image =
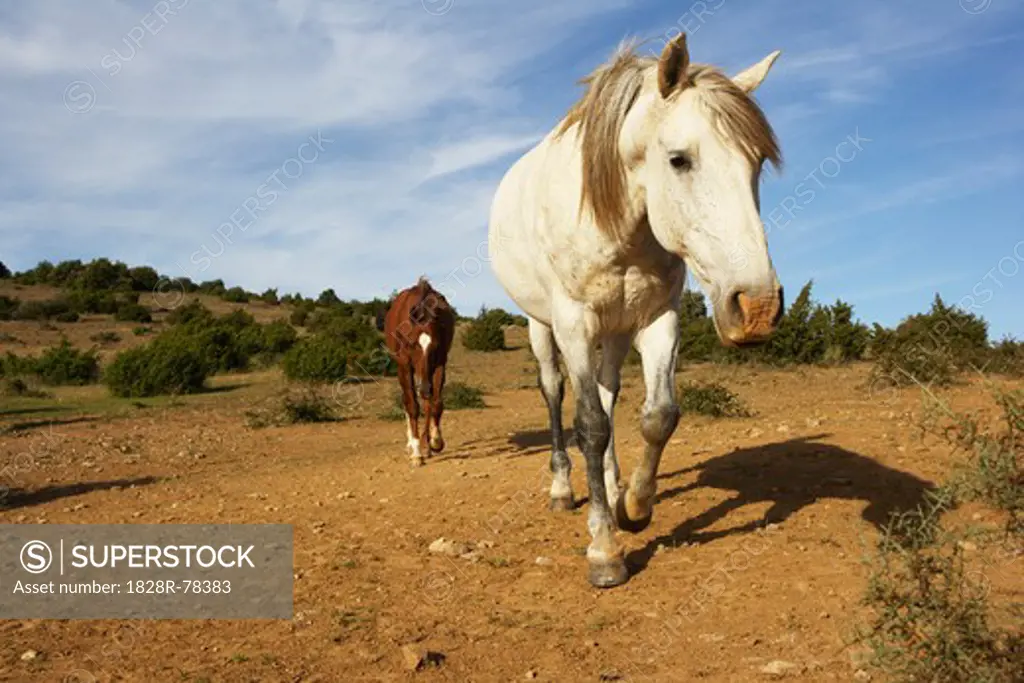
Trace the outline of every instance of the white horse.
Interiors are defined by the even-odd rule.
[[[539,383],[549,408],[552,438],[550,506],[558,511],[575,507],[560,417],[564,383],[558,367],[559,351],[564,358],[576,400],[575,431],[585,459],[590,506],[588,524],[592,540],[587,551],[590,583],[603,588],[625,583],[629,575],[614,526],[637,533],[650,523],[660,457],[679,420],[674,381],[678,344],[680,299],[688,266],[711,299],[716,328],[723,345],[759,344],[769,337],[783,311],[782,290],[769,255],[759,207],[758,181],[766,158],[779,168],[782,157],[773,130],[750,94],[762,81],[779,54],[778,50],[731,79],[711,66],[690,64],[684,34],[666,45],[659,59],[639,56],[626,44],[584,80],[586,92],[558,126],[514,164],[501,181],[490,211],[489,246],[491,264],[504,289],[529,317],[529,341],[540,366]],[[620,383],[620,369],[632,341],[641,355],[646,392],[642,416],[645,455],[621,494],[612,434],[613,410]]]

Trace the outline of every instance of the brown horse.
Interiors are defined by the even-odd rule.
[[[444,296],[432,288],[426,278],[421,277],[417,284],[398,293],[385,316],[383,326],[387,347],[398,363],[398,375],[407,421],[407,442],[413,465],[420,465],[434,452],[440,452],[445,448],[440,426],[443,409],[443,392],[447,359],[455,331],[455,315]],[[420,408],[416,393],[424,402],[425,421],[421,432],[418,426]]]

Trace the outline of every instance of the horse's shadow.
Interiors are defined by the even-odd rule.
[[[642,548],[630,553],[626,560],[633,572],[643,570],[659,545],[674,546],[682,542],[701,544],[735,534],[752,532],[770,523],[782,522],[801,509],[823,499],[858,500],[868,503],[861,517],[881,530],[893,515],[912,510],[924,501],[927,493],[934,489],[934,484],[907,473],[892,469],[874,460],[837,446],[815,441],[827,435],[817,435],[737,450],[684,469],[659,475],[659,479],[666,479],[693,472],[698,474],[695,482],[661,491],[655,500],[662,502],[698,488],[705,487],[736,492],[726,500],[676,526],[671,532],[653,539]],[[747,504],[772,503],[761,519],[720,530],[705,530]]]

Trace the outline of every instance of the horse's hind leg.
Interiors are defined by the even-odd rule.
[[[553,510],[572,510],[575,505],[570,481],[571,461],[565,447],[562,423],[562,404],[564,396],[564,379],[559,369],[557,348],[552,330],[549,326],[529,318],[529,337],[532,350],[538,361],[539,369],[538,382],[548,407],[552,444],[550,463],[552,478],[549,507]]]
[[[679,340],[679,327],[678,312],[669,309],[637,335],[636,345],[641,355],[646,389],[646,398],[642,413],[642,433],[646,444],[643,459],[632,474],[630,486],[619,499],[615,509],[617,526],[621,529],[634,532],[644,529],[651,522],[658,466],[665,446],[678,424],[679,414],[675,388],[675,371]]]
[[[614,448],[614,408],[620,388],[621,370],[622,364],[630,348],[630,337],[625,334],[605,338],[602,342],[602,353],[600,369],[598,376],[598,387],[602,408],[608,417],[609,425],[609,439],[603,460],[605,485],[610,507],[614,509],[619,498],[619,467]]]

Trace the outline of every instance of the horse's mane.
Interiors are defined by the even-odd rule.
[[[609,60],[578,82],[587,87],[580,99],[570,108],[556,132],[559,137],[578,124],[583,166],[580,210],[588,205],[599,229],[611,235],[620,235],[627,226],[621,225],[626,206],[626,180],[625,167],[619,151],[619,135],[626,117],[640,93],[648,72],[657,66],[658,59],[635,54],[636,40],[621,43]],[[775,135],[763,112],[753,99],[717,68],[703,64],[690,64],[677,92],[687,88],[695,88],[699,94],[699,100],[713,118],[716,131],[739,146],[754,166],[767,159],[777,168],[782,164],[781,151]]]
[[[420,276],[416,284],[412,288],[415,297],[410,307],[410,319],[416,324],[422,324],[435,319],[441,311],[451,310],[445,297],[439,292],[433,288],[426,276]]]

